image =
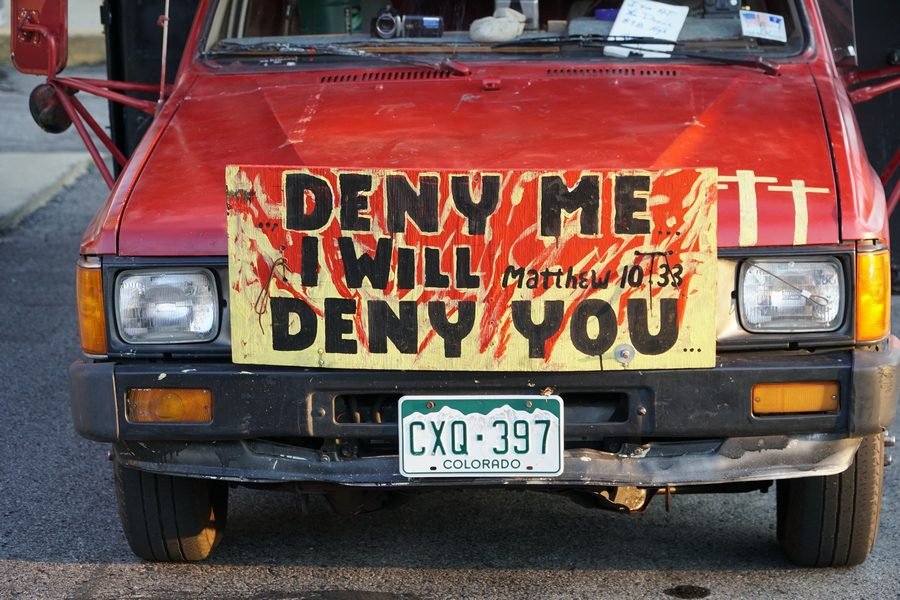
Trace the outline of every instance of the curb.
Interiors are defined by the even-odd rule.
[[[83,159],[76,162],[69,167],[49,185],[28,196],[22,203],[11,211],[0,216],[0,233],[16,226],[26,217],[40,208],[62,191],[74,183],[80,176],[84,174],[93,163],[90,157],[86,155]]]
[[[106,59],[106,42],[103,34],[96,34],[70,34],[68,41],[68,56],[67,65],[72,66],[103,64]],[[0,60],[10,60],[10,31],[1,31],[0,36]]]

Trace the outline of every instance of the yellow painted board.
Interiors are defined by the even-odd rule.
[[[338,368],[473,371],[581,371],[631,369],[708,368],[715,364],[716,234],[716,169],[558,171],[357,169],[324,167],[230,166],[226,170],[230,295],[233,359],[236,363]]]

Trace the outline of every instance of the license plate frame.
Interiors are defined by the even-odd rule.
[[[409,478],[462,478],[479,477],[508,478],[547,478],[561,475],[564,468],[564,402],[558,395],[509,395],[409,395],[401,397],[398,404],[399,466],[400,474]]]

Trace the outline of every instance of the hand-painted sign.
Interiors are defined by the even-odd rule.
[[[716,247],[716,172],[713,168],[660,171],[474,171],[304,168],[229,166],[226,171],[233,360],[238,363],[374,369],[554,371],[712,367],[715,355]]]

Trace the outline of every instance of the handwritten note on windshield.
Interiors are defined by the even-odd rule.
[[[624,0],[618,15],[610,31],[610,36],[617,37],[652,38],[671,41],[677,40],[689,12],[689,6],[676,6],[651,0]],[[606,55],[625,57],[634,54],[655,58],[667,56],[666,52],[673,50],[674,45],[650,44],[631,44],[626,42],[624,47],[608,47],[605,51]]]

